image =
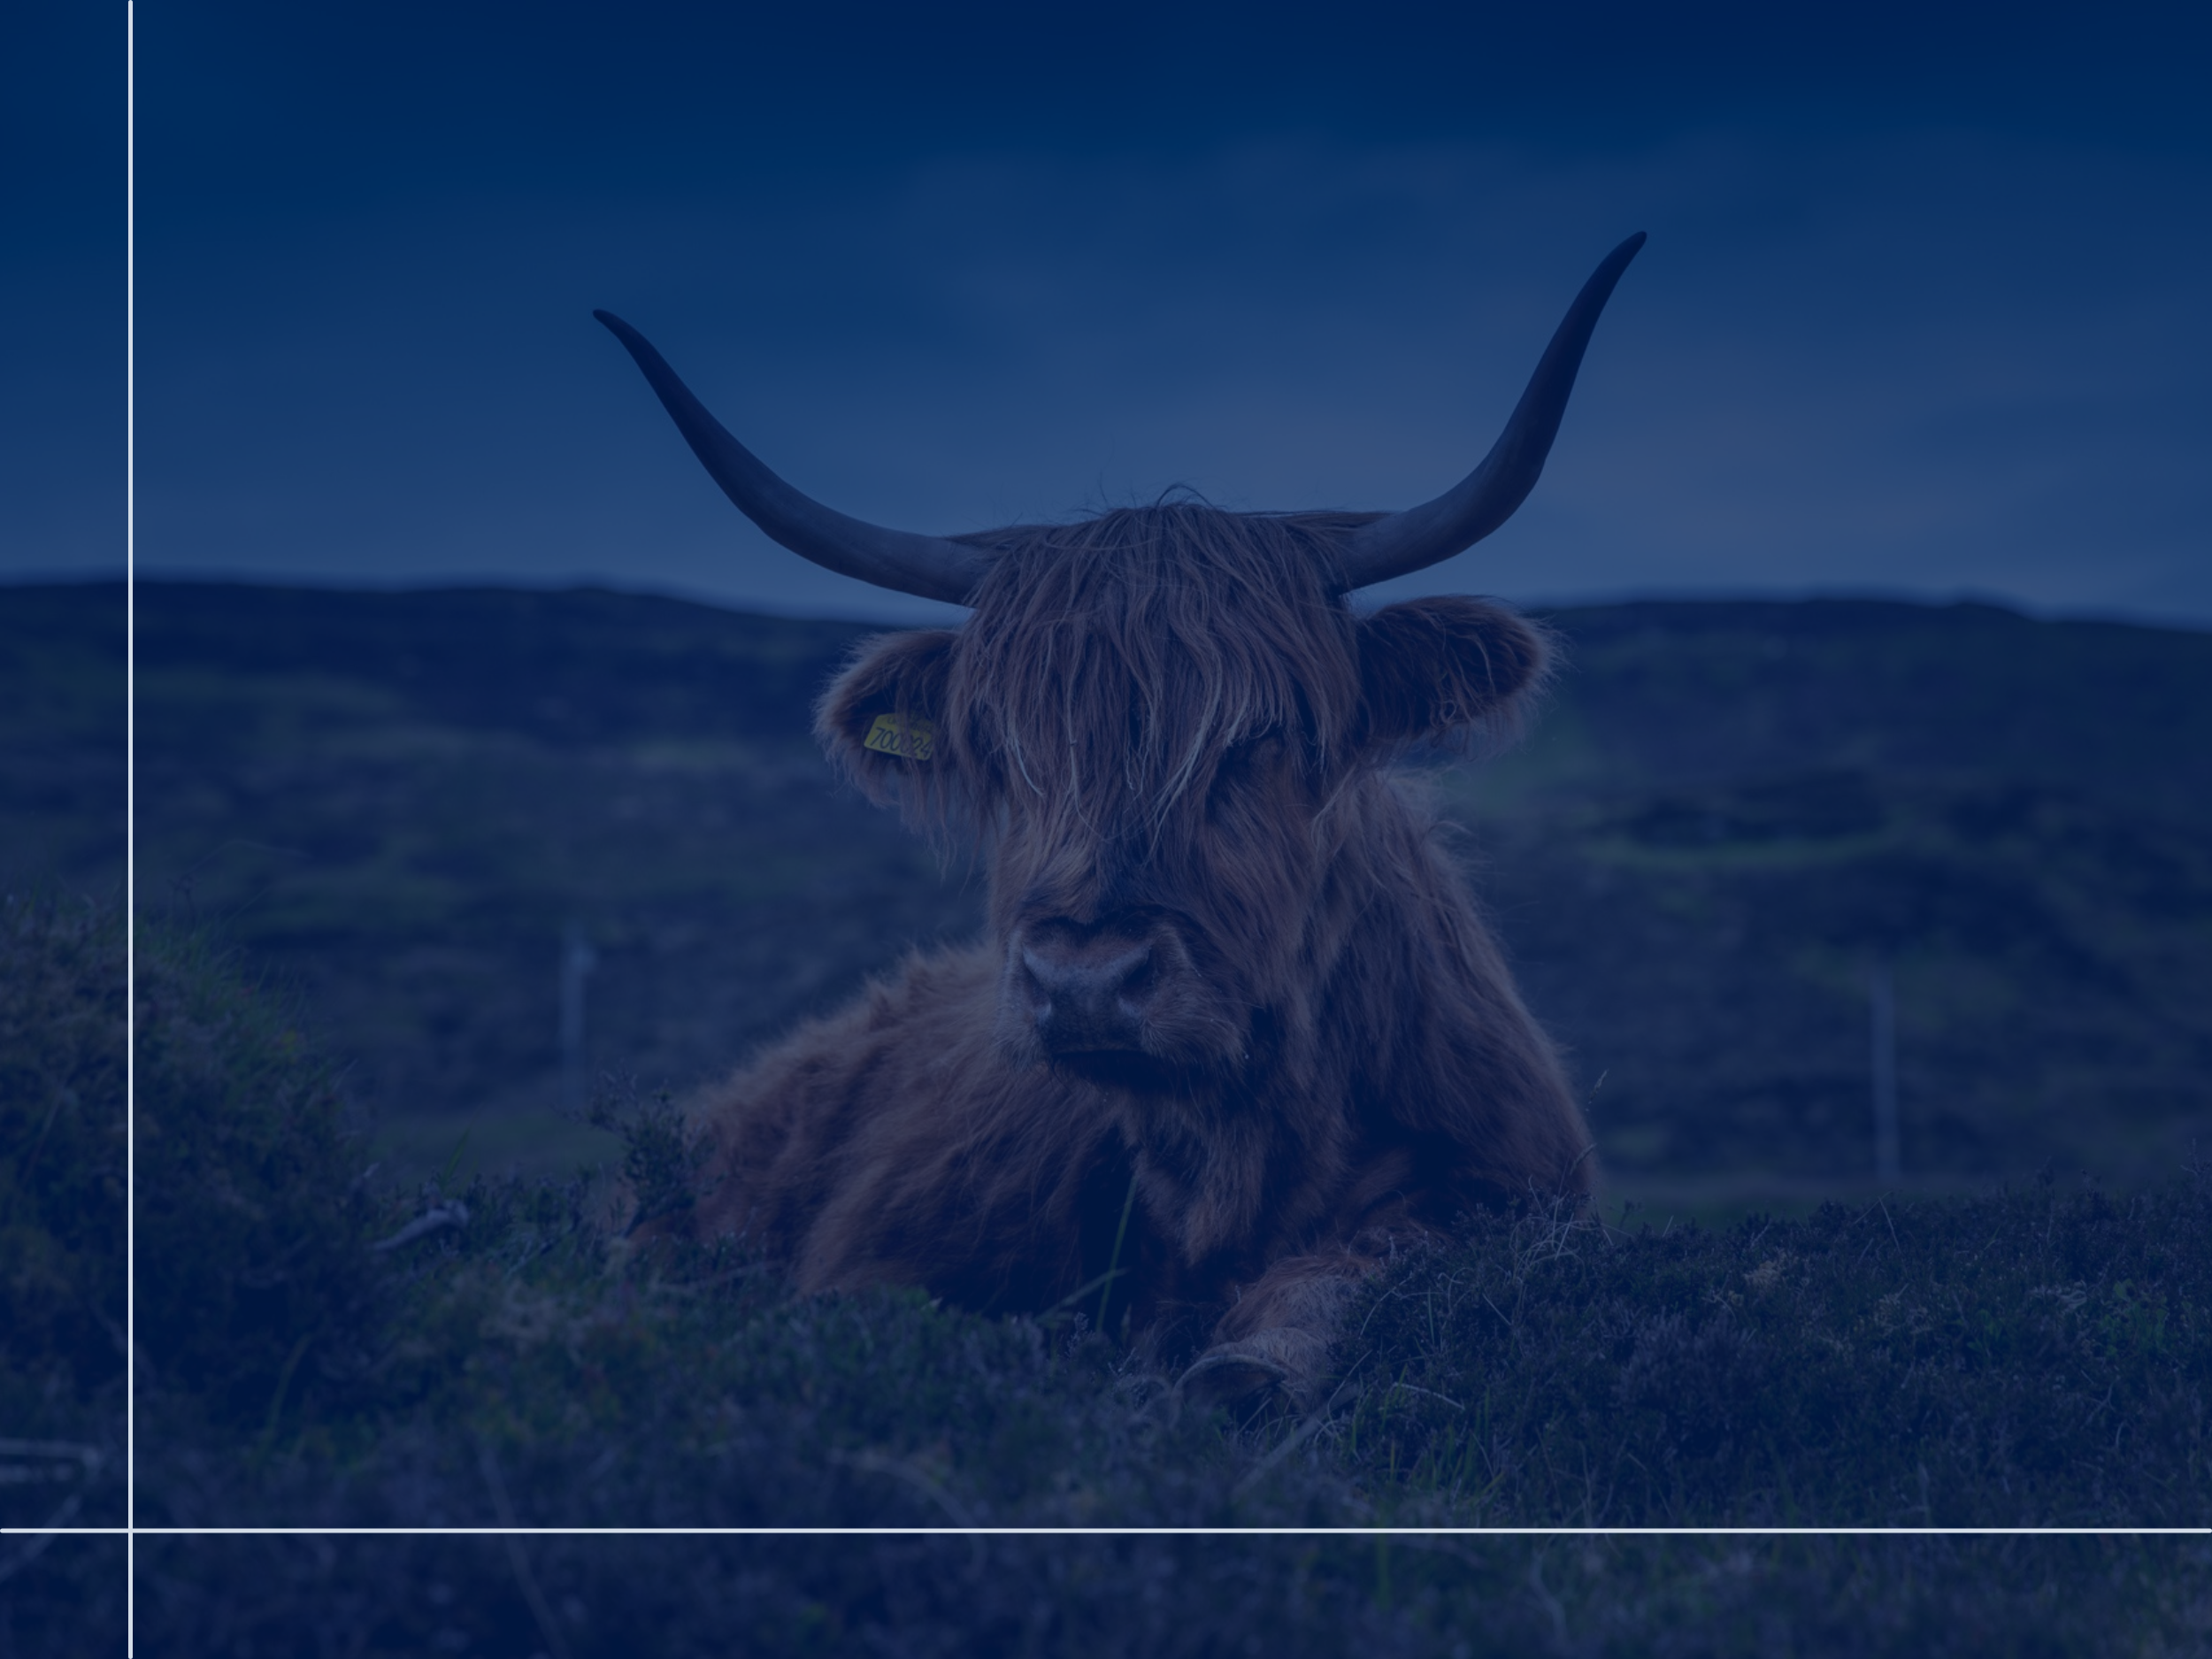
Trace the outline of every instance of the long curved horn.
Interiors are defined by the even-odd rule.
[[[1617,246],[1590,277],[1559,326],[1501,436],[1483,461],[1452,490],[1422,505],[1379,518],[1356,532],[1344,550],[1342,572],[1348,591],[1418,570],[1457,554],[1495,530],[1511,516],[1534,487],[1550,449],[1596,321],[1624,268],[1647,239],[1640,231]]]
[[[741,444],[701,403],[648,340],[620,319],[603,310],[592,313],[627,348],[704,467],[737,507],[775,541],[818,565],[882,588],[925,598],[966,603],[989,564],[980,549],[941,538],[885,528],[835,512],[790,487]]]

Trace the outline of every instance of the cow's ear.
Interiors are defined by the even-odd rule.
[[[1439,596],[1386,606],[1357,623],[1363,698],[1368,736],[1383,744],[1508,736],[1515,731],[1526,703],[1540,690],[1550,668],[1551,652],[1544,632],[1502,606],[1467,596]]]
[[[932,784],[926,769],[946,765],[939,729],[956,634],[946,630],[926,630],[879,636],[864,643],[817,705],[815,733],[831,757],[872,800],[884,803],[898,795],[902,778]]]

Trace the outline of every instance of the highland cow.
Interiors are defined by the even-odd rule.
[[[1408,512],[1233,513],[1186,500],[945,540],[884,529],[837,515],[787,486],[718,426],[641,335],[601,311],[734,504],[781,544],[822,565],[887,588],[972,607],[964,626],[888,634],[866,643],[821,699],[815,730],[832,757],[872,800],[898,803],[921,828],[975,840],[989,863],[988,935],[969,948],[918,956],[844,1011],[802,1028],[696,1104],[711,1149],[697,1189],[694,1225],[749,1234],[788,1264],[804,1291],[915,1285],[974,1309],[1036,1311],[1071,1304],[1167,1354],[1202,1348],[1184,1386],[1224,1400],[1275,1388],[1302,1401],[1324,1378],[1342,1308],[1392,1249],[1444,1234],[1477,1208],[1591,1192],[1593,1147],[1553,1048],[1533,1021],[1415,787],[1391,764],[1409,749],[1510,733],[1547,673],[1544,634],[1500,604],[1465,596],[1419,599],[1356,614],[1350,592],[1455,555],[1504,522],[1535,484],[1593,328],[1640,234],[1607,257],[1571,306],[1491,455],[1454,490]]]

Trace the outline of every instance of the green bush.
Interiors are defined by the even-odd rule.
[[[56,1450],[0,1454],[0,1516],[12,1523],[45,1518],[73,1497],[73,1519],[82,1525],[120,1518],[116,1504],[86,1498],[112,1498],[117,1482],[81,1483],[94,1471],[120,1471],[126,1313],[125,973],[123,930],[115,910],[48,896],[9,895],[0,909],[0,1438]]]
[[[137,1335],[148,1391],[191,1398],[214,1431],[268,1433],[288,1409],[306,1409],[362,1379],[377,1341],[388,1290],[368,1246],[390,1202],[371,1194],[359,1138],[349,1133],[337,1079],[302,1033],[299,1010],[285,995],[241,979],[203,933],[144,929],[137,964]]]

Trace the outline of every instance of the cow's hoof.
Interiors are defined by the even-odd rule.
[[[1223,1345],[1202,1356],[1183,1373],[1176,1386],[1185,1402],[1202,1408],[1214,1406],[1246,1410],[1262,1408],[1279,1394],[1286,1400],[1296,1394],[1298,1380],[1288,1367],[1243,1345]]]

